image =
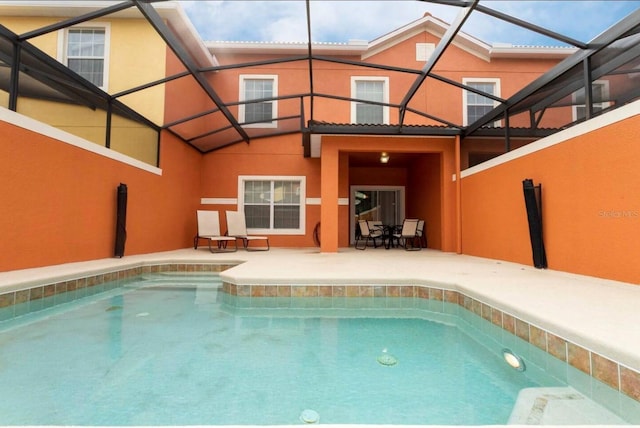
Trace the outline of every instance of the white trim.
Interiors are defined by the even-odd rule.
[[[272,97],[278,97],[278,75],[241,74],[239,77],[239,101],[246,101],[245,88],[245,82],[249,80],[273,80],[273,88]],[[268,123],[266,122],[262,123],[246,124],[241,125],[245,128],[277,128],[277,121],[275,121],[278,115],[278,101],[274,99],[272,102],[272,122]],[[245,122],[245,104],[238,104],[238,119],[241,123]]]
[[[467,85],[470,83],[490,83],[494,84],[495,91],[492,95],[497,97],[501,97],[501,86],[499,78],[481,78],[469,77],[462,79],[462,84]],[[462,91],[463,121],[463,125],[468,127],[468,116],[467,93],[470,91],[464,90]],[[494,122],[494,126],[500,127],[502,122],[498,121]],[[494,108],[500,104],[494,100],[493,105]]]
[[[383,82],[383,98],[382,102],[388,104],[389,102],[389,77],[383,76],[351,76],[351,98],[357,99],[358,97],[356,91],[356,82],[361,81],[372,81]],[[351,123],[356,125],[356,107],[359,102],[351,101]],[[389,124],[389,106],[383,106],[383,124]]]
[[[110,44],[111,32],[111,24],[108,22],[84,22],[58,31],[57,52],[56,59],[68,68],[67,56],[68,40],[68,29],[104,29],[105,35],[105,41],[103,61],[103,85],[99,88],[108,93],[109,83]]]
[[[238,203],[238,199],[236,198],[201,198],[201,205],[237,205]]]
[[[640,100],[634,102],[598,116],[592,119],[576,125],[534,142],[467,169],[461,172],[461,178],[465,178],[474,174],[479,173],[492,168],[545,149],[607,126],[627,119],[640,114]]]
[[[248,232],[252,234],[275,235],[306,235],[306,176],[266,176],[246,175],[248,176],[238,175],[238,195],[237,208],[239,212],[244,212],[244,182],[249,181],[300,181],[300,227],[296,229],[266,229],[248,228]]]
[[[0,120],[39,134],[102,156],[157,175],[162,175],[162,169],[153,166],[123,154],[99,145],[54,127],[0,106]]]
[[[321,205],[321,198],[307,198],[306,201],[306,205]],[[349,198],[338,198],[338,205],[341,206],[348,206],[349,204]]]

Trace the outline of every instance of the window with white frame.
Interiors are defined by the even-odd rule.
[[[244,212],[247,229],[254,233],[295,234],[305,234],[305,196],[306,178],[299,176],[239,176],[239,209]]]
[[[106,23],[89,27],[71,27],[61,32],[63,47],[61,51],[63,54],[62,62],[70,69],[100,88],[106,89],[107,85],[108,56],[109,46],[109,27]]]
[[[468,90],[463,90],[463,122],[465,126],[473,123],[495,108],[499,103],[490,98]],[[500,97],[500,79],[485,79],[465,78],[462,83],[481,92]],[[500,126],[500,122],[496,121],[492,126]]]
[[[351,77],[351,98],[360,100],[371,101],[377,103],[388,103],[389,97],[389,81],[388,77]],[[351,105],[351,122],[358,124],[389,124],[389,110],[388,106],[354,101]]]
[[[592,100],[593,112],[595,113],[609,107],[609,102],[605,101],[609,98],[609,82],[604,80],[597,80],[592,83]],[[584,87],[583,88],[573,93],[573,121],[582,120],[586,117],[585,92]]]
[[[277,101],[273,98],[277,97],[278,89],[278,80],[276,75],[240,75],[240,93],[239,100],[246,102],[239,105],[239,121],[246,127],[276,127],[277,107]],[[245,103],[252,100],[264,100],[255,102]]]

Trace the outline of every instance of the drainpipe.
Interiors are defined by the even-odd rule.
[[[462,224],[461,201],[461,143],[460,136],[456,134],[455,141],[455,155],[456,195],[456,250],[457,254],[462,254]]]

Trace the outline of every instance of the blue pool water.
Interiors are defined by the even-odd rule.
[[[456,326],[458,306],[436,313],[408,308],[389,308],[387,303],[367,308],[315,308],[302,300],[271,301],[273,308],[254,307],[247,301],[221,293],[216,277],[187,275],[181,278],[161,275],[121,288],[0,323],[0,425],[251,425],[302,424],[301,416],[313,415],[322,424],[457,424],[461,425],[506,424],[521,389],[542,386],[529,374],[513,370],[500,359],[500,349],[491,349]],[[395,358],[396,365],[380,364],[380,356]],[[393,304],[403,306],[401,299]]]

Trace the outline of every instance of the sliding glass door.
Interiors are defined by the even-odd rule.
[[[350,230],[351,242],[353,243],[355,239],[356,224],[358,220],[371,220],[380,221],[386,225],[396,225],[401,223],[404,217],[404,187],[394,186],[351,186],[351,196],[350,203],[351,219]]]

